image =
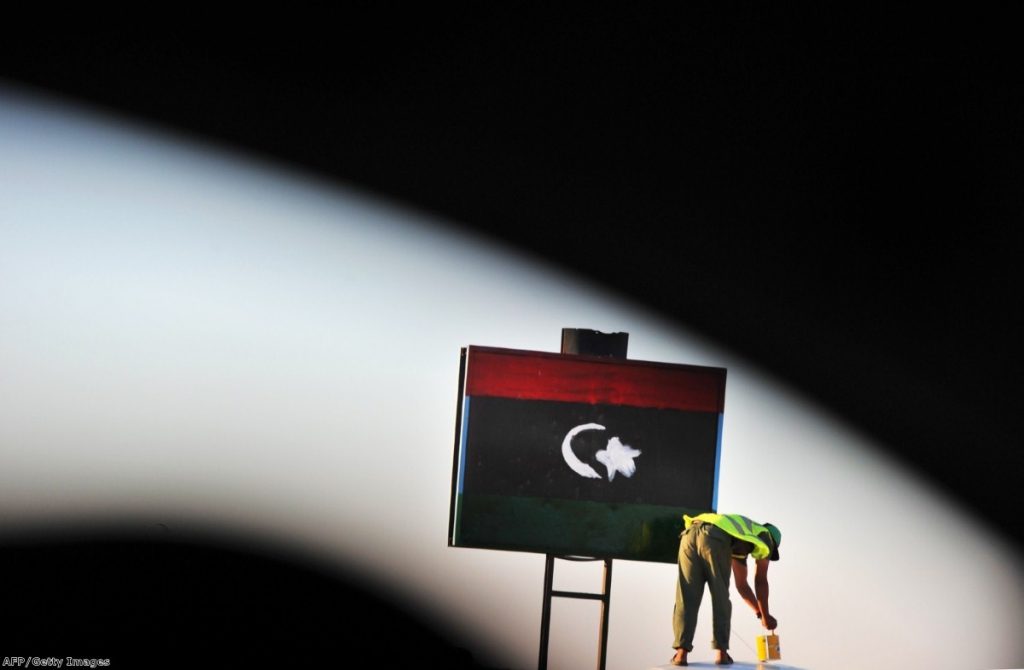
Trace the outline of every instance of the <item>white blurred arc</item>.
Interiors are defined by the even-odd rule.
[[[587,423],[575,427],[568,432],[563,441],[562,446],[562,454],[565,461],[574,472],[584,477],[591,478],[600,478],[600,475],[589,465],[580,461],[573,451],[571,445],[572,439],[578,434],[587,430],[605,430],[604,426],[594,423]]]

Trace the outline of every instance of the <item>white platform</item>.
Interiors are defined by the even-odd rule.
[[[784,665],[781,661],[765,662],[764,663],[735,661],[731,666],[719,666],[715,664],[713,660],[699,660],[695,661],[691,660],[686,667],[693,668],[731,668],[735,670],[807,670],[788,665]],[[651,667],[650,670],[677,670],[679,666],[675,666],[670,663]]]
[[[806,669],[784,664],[780,661],[776,661],[760,663],[756,662],[746,662],[736,661],[730,666],[718,666],[711,660],[705,660],[701,661],[690,661],[687,667],[706,668],[732,668],[736,670],[806,670]],[[653,666],[648,670],[675,670],[680,666],[675,666],[670,663],[661,665]],[[1024,668],[1007,668],[1002,670],[1024,670]],[[908,668],[913,667],[908,664]]]

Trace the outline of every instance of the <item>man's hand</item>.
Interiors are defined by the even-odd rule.
[[[760,617],[763,626],[768,630],[775,630],[777,627],[777,620],[771,614],[764,616]]]

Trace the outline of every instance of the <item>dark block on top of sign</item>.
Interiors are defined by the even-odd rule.
[[[605,333],[591,329],[573,328],[563,328],[561,350],[562,354],[577,354],[624,359],[627,357],[628,341],[628,333],[623,332],[611,333]]]

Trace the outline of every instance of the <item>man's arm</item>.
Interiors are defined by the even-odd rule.
[[[748,571],[745,559],[732,558],[732,570],[736,587],[741,597],[753,610],[756,614],[760,615],[760,609],[755,594],[748,583]]]
[[[756,597],[760,610],[762,625],[769,630],[774,630],[777,626],[777,621],[769,612],[769,586],[767,574],[769,563],[769,559],[760,559],[755,561],[755,587]]]
[[[753,591],[748,582],[748,570],[745,560],[733,558],[732,567],[737,590],[742,598],[761,620],[765,628],[773,631],[777,626],[777,620],[771,616],[768,605],[769,589],[767,573],[769,563],[767,559],[755,560],[755,583]]]

